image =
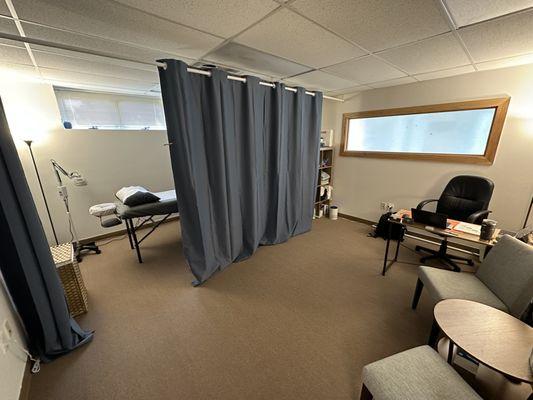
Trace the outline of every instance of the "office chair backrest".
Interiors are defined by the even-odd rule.
[[[504,235],[492,249],[484,260],[475,275],[508,307],[511,315],[520,318],[527,309],[533,297],[533,247],[519,240],[508,235]]]
[[[483,177],[462,175],[452,178],[445,188],[437,203],[436,213],[446,214],[449,218],[462,221],[466,221],[469,216],[478,211],[488,210],[488,208],[494,187],[494,183],[489,179]],[[487,217],[482,217],[474,223],[481,223],[481,220]]]

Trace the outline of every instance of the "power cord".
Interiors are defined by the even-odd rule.
[[[26,354],[26,355],[33,363],[33,367],[32,365],[31,372],[34,374],[40,372],[40,359],[35,357],[23,346],[15,339],[11,336],[7,341],[13,343],[19,350]]]

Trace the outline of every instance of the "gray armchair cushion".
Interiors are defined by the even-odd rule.
[[[465,400],[481,400],[474,390],[464,381],[454,369],[450,366],[432,349],[428,346],[420,346],[391,356],[367,365],[363,369],[363,382],[376,400],[397,400],[401,399],[418,400],[454,400],[458,399]]]
[[[500,299],[506,304],[510,313],[516,317],[520,317],[528,306],[533,296],[533,247],[517,239],[504,235],[489,253],[477,271],[476,276]]]
[[[436,302],[446,299],[455,298],[470,300],[485,304],[507,312],[509,311],[506,305],[479,279],[474,274],[463,272],[459,273],[426,266],[420,266],[418,272],[419,278],[423,283],[432,299]]]

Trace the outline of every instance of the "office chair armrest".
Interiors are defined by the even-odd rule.
[[[480,210],[482,211],[478,211],[472,214],[468,217],[466,222],[472,223],[476,223],[479,219],[483,217],[487,217],[492,211],[488,210]]]
[[[432,202],[436,202],[439,200],[437,199],[428,199],[419,203],[416,208],[420,210],[421,209],[426,205]]]

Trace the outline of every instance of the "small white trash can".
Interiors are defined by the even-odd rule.
[[[337,220],[338,218],[338,206],[337,206],[334,205],[329,207],[329,219],[332,220]]]

